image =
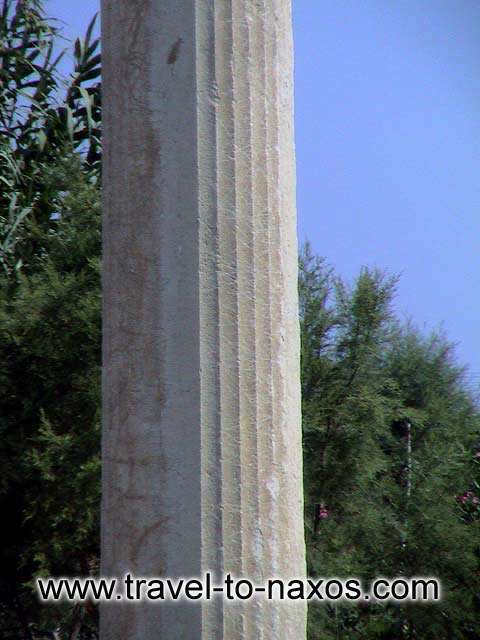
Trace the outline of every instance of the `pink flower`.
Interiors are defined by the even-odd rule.
[[[321,519],[325,519],[329,517],[329,513],[327,508],[326,507],[322,507],[319,512],[319,516]]]
[[[458,496],[457,495],[456,500],[462,504],[464,504],[468,502],[471,502],[471,504],[476,505],[480,504],[480,498],[474,495],[473,491],[468,491],[463,494],[464,495]]]

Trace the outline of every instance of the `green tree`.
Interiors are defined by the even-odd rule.
[[[74,42],[75,70],[69,79],[58,76],[58,32],[39,0],[4,0],[0,13],[0,441],[0,507],[8,524],[0,532],[0,632],[4,640],[19,640],[57,629],[61,640],[96,638],[95,610],[68,605],[41,607],[32,591],[32,578],[38,574],[68,575],[94,573],[98,567],[100,392],[100,222],[101,98],[99,41],[93,39],[93,21],[84,39]],[[462,370],[455,362],[453,349],[443,335],[424,336],[411,326],[398,324],[391,309],[397,280],[375,269],[363,269],[351,288],[306,246],[300,258],[300,293],[302,336],[302,376],[308,564],[310,574],[346,577],[354,575],[368,581],[379,575],[434,575],[442,580],[445,594],[441,605],[400,607],[371,605],[311,607],[308,636],[313,640],[404,639],[472,640],[479,637],[476,626],[480,610],[480,410],[467,391]]]
[[[306,523],[309,573],[316,575],[346,577],[354,575],[367,579],[373,577],[375,558],[380,557],[385,523],[381,507],[383,478],[388,462],[379,442],[380,436],[388,427],[393,405],[386,392],[389,383],[381,373],[382,355],[390,334],[391,311],[390,304],[397,281],[375,270],[363,269],[353,288],[348,287],[320,260],[312,256],[308,246],[300,259],[300,287],[302,326],[302,381],[305,461]],[[340,621],[337,609],[328,607],[311,607],[309,629],[311,638],[335,638],[344,622]]]
[[[54,53],[59,49],[60,39],[54,20],[47,18],[41,0],[4,0],[0,13],[0,262],[4,271],[14,277],[17,271],[28,266],[37,248],[28,228],[30,219],[37,225],[50,226],[51,200],[44,177],[45,170],[71,150],[78,150],[89,169],[98,171],[100,159],[101,113],[100,67],[99,40],[92,40],[95,19],[91,22],[84,39],[77,39],[74,48],[74,73],[66,80],[59,76],[57,67],[64,52]]]
[[[82,169],[80,158],[73,156],[46,173],[50,188],[58,190],[56,224],[48,229],[29,225],[44,250],[34,258],[28,273],[21,273],[13,294],[8,290],[6,277],[1,280],[0,327],[0,459],[4,461],[0,497],[0,507],[9,525],[1,531],[0,562],[3,592],[0,601],[0,627],[18,629],[10,636],[15,639],[21,625],[26,629],[30,623],[52,629],[60,625],[64,639],[83,621],[86,629],[95,622],[85,615],[85,609],[68,607],[52,608],[39,605],[31,589],[33,575],[84,575],[96,570],[98,559],[99,472],[101,325],[100,296],[100,214],[98,185]]]
[[[302,324],[302,363],[307,539],[309,572],[318,576],[360,577],[367,583],[378,576],[437,576],[443,581],[444,601],[436,606],[313,606],[310,611],[309,634],[311,639],[348,638],[469,638],[478,612],[478,507],[475,480],[479,427],[478,409],[464,387],[462,369],[455,365],[452,346],[440,335],[424,336],[410,326],[400,327],[391,313],[396,280],[364,268],[351,289],[306,248],[301,258],[300,285]]]
[[[408,637],[457,639],[475,637],[470,634],[478,617],[478,594],[480,590],[478,571],[479,529],[477,520],[464,518],[459,498],[472,484],[472,460],[480,429],[478,408],[465,388],[463,369],[456,364],[454,349],[442,334],[434,333],[426,337],[408,325],[398,330],[386,353],[385,375],[391,377],[400,391],[401,401],[396,411],[394,426],[394,439],[389,452],[397,483],[396,499],[387,506],[399,514],[401,541],[392,569],[398,567],[404,575],[438,576],[442,581],[444,596],[441,604],[432,607],[412,606],[405,609],[401,617]],[[410,448],[403,428],[410,423]]]

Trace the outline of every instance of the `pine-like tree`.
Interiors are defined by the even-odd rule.
[[[0,280],[0,457],[3,469],[0,491],[0,510],[6,517],[0,533],[0,571],[1,577],[0,620],[1,638],[17,639],[22,631],[28,639],[29,624],[50,629],[61,626],[63,640],[83,619],[87,629],[90,622],[83,608],[68,607],[52,608],[40,605],[32,590],[32,580],[34,575],[85,575],[95,570],[98,560],[99,473],[101,325],[100,296],[100,212],[98,187],[82,169],[80,158],[73,156],[44,174],[51,192],[57,191],[55,224],[47,230],[30,222],[30,232],[42,248],[32,262],[28,273],[21,273],[13,292],[6,277]]]
[[[412,638],[433,639],[470,638],[478,611],[478,508],[475,479],[479,429],[479,411],[463,384],[462,369],[455,365],[452,346],[441,335],[423,336],[410,326],[400,327],[393,317],[391,304],[396,280],[364,268],[352,289],[343,284],[323,262],[312,255],[307,245],[301,258],[300,287],[302,323],[302,369],[308,558],[310,574],[332,577],[358,576],[367,583],[378,576],[433,576],[441,579],[445,595],[441,604],[409,606],[347,605],[310,607],[309,638],[317,640],[367,638],[389,639]]]

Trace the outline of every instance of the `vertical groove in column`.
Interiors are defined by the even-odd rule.
[[[275,53],[275,30],[274,23],[275,17],[272,3],[267,0],[266,5],[267,18],[266,25],[265,60],[266,70],[266,88],[265,95],[267,124],[266,143],[267,150],[266,159],[266,169],[269,177],[267,191],[267,203],[269,214],[269,261],[271,274],[279,273],[278,259],[279,243],[277,226],[279,221],[276,213],[278,209],[278,195],[277,191],[278,177],[278,121],[275,96],[276,86],[274,75]],[[278,505],[281,500],[278,478],[279,463],[276,450],[276,434],[273,428],[268,435],[269,472],[265,485],[272,520],[270,543],[271,566],[275,575],[281,574],[278,536],[279,518]],[[275,331],[275,324],[278,320],[278,291],[274,280],[270,284],[270,314],[269,321],[271,360],[271,393],[272,397],[271,410],[272,425],[277,425],[278,413],[275,406],[277,395],[274,390],[278,384],[275,363],[279,350],[278,338]]]
[[[231,0],[214,0],[215,14],[215,81],[212,98],[216,108],[217,140],[216,158],[217,162],[217,193],[219,248],[219,303],[221,432],[222,500],[224,570],[240,576],[243,569],[242,542],[243,538],[241,502],[242,496],[241,487],[240,404],[239,308],[239,289],[237,241],[237,188],[236,175],[237,165],[233,145],[235,137],[233,63],[233,10]],[[229,610],[223,621],[223,638],[244,638],[244,617],[240,606]]]
[[[290,3],[276,0],[266,0],[271,8],[272,41],[273,51],[271,104],[273,120],[268,127],[274,137],[271,147],[274,174],[270,183],[275,201],[272,207],[272,226],[275,231],[272,254],[272,272],[276,274],[276,289],[273,293],[275,322],[272,334],[275,342],[273,362],[274,389],[275,459],[275,481],[279,493],[275,511],[279,523],[289,523],[291,536],[279,536],[276,548],[280,561],[281,573],[285,576],[298,574],[304,561],[303,532],[303,496],[300,490],[302,483],[300,388],[298,384],[291,384],[291,380],[300,380],[297,273],[297,246],[295,204],[295,163],[293,141],[293,58],[288,52],[292,52],[291,15]],[[282,610],[282,625],[286,638],[299,633],[306,613],[304,603],[291,604],[290,611]]]
[[[256,365],[256,312],[255,307],[256,285],[256,258],[254,252],[254,226],[251,110],[251,88],[249,80],[249,66],[252,62],[251,41],[251,1],[233,0],[233,37],[234,59],[233,69],[234,87],[234,109],[235,123],[234,148],[236,163],[237,205],[236,209],[237,221],[238,288],[239,304],[238,328],[239,332],[240,396],[240,418],[241,506],[243,574],[253,580],[258,580],[258,571],[261,565],[261,553],[258,532],[258,478],[255,369]],[[245,638],[254,637],[257,607],[250,601],[245,607]]]
[[[276,543],[278,523],[275,518],[275,505],[272,499],[271,489],[272,475],[276,473],[273,466],[272,445],[275,432],[273,418],[272,341],[272,301],[271,282],[274,277],[271,260],[271,221],[269,183],[269,146],[268,133],[270,124],[268,106],[272,98],[268,83],[268,72],[271,66],[267,54],[267,40],[271,16],[264,1],[255,4],[254,39],[253,54],[258,63],[251,66],[253,131],[251,136],[255,142],[253,160],[254,185],[255,229],[254,241],[257,260],[257,280],[256,303],[257,309],[256,372],[257,382],[258,478],[259,520],[258,527],[262,542],[262,580],[274,576],[278,570],[273,550]],[[279,622],[278,604],[262,602],[262,619],[267,628],[266,637],[277,638],[284,634]]]
[[[267,123],[266,115],[265,52],[265,2],[252,2],[250,19],[251,33],[251,57],[257,63],[249,65],[251,140],[252,138],[252,172],[253,176],[252,189],[253,211],[253,243],[255,260],[255,318],[256,324],[255,347],[256,410],[257,450],[257,490],[258,520],[255,525],[261,563],[258,572],[258,579],[263,582],[270,575],[271,569],[268,538],[271,532],[271,520],[272,516],[270,505],[265,503],[265,484],[268,480],[270,466],[266,458],[265,440],[272,431],[272,392],[270,376],[271,364],[270,284],[271,274],[269,258],[269,239],[267,189],[266,133]],[[257,609],[252,617],[253,625],[261,617],[263,623],[268,629],[267,634],[271,636],[276,632],[274,609],[276,605],[259,600]],[[251,637],[255,639],[255,625]]]
[[[277,274],[277,278],[272,278],[271,289],[272,319],[270,329],[271,333],[272,353],[271,370],[272,380],[272,423],[275,427],[275,431],[272,430],[271,439],[272,473],[268,487],[271,498],[272,510],[272,516],[279,527],[281,515],[279,507],[282,500],[281,489],[279,478],[281,471],[281,459],[278,454],[278,435],[277,431],[281,426],[281,415],[279,415],[279,391],[281,383],[279,376],[278,358],[282,350],[281,338],[276,328],[282,319],[281,311],[281,284],[280,253],[281,249],[279,223],[280,225],[278,188],[279,174],[278,168],[279,146],[278,118],[276,94],[278,89],[275,71],[277,50],[275,22],[277,18],[275,14],[275,0],[266,0],[269,12],[269,36],[267,52],[267,59],[269,63],[268,86],[267,88],[269,125],[267,135],[268,139],[267,168],[270,177],[268,195],[268,203],[271,221],[270,261],[272,274]],[[284,550],[279,548],[280,542],[273,546],[273,563],[281,575],[280,559],[283,555]]]
[[[214,581],[221,581],[224,569],[223,524],[223,486],[231,480],[224,478],[222,458],[221,357],[219,282],[224,268],[219,261],[219,207],[223,193],[218,181],[217,152],[219,141],[217,135],[217,115],[214,106],[215,68],[216,46],[216,16],[213,8],[208,2],[195,5],[196,89],[198,103],[197,112],[197,145],[199,252],[200,389],[201,469],[201,535],[202,539],[201,558],[202,571],[211,571]],[[202,607],[202,636],[220,640],[222,636],[223,618],[223,600],[218,598]]]

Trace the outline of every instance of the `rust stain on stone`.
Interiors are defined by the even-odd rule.
[[[131,555],[130,559],[132,568],[136,568],[138,563],[139,555],[142,549],[145,545],[148,538],[153,534],[162,528],[167,522],[168,518],[164,517],[158,519],[151,525],[146,527],[141,531],[136,539],[132,545]]]
[[[177,60],[183,40],[180,36],[175,43],[172,46],[170,50],[169,54],[167,58],[167,64],[170,65],[174,65]]]

